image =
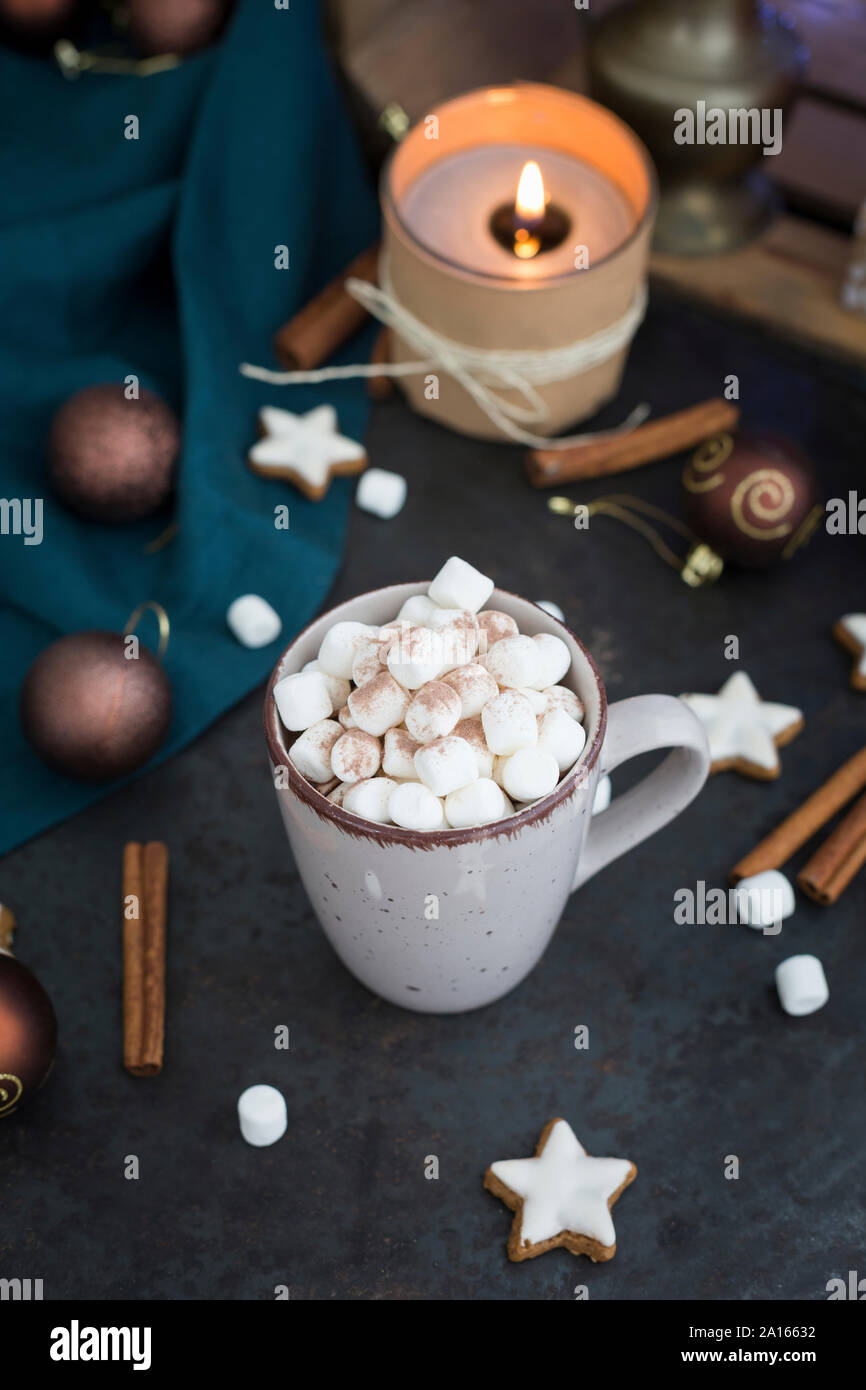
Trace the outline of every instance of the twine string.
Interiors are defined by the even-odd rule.
[[[310,384],[357,378],[387,377],[396,378],[441,371],[448,374],[467,391],[486,416],[514,441],[533,448],[564,449],[630,432],[646,419],[651,409],[645,402],[637,406],[617,428],[556,438],[531,433],[524,425],[541,424],[549,415],[547,406],[536,387],[569,379],[611,358],[631,341],[645,314],[647,299],[646,286],[640,285],[630,306],[618,320],[594,333],[558,348],[509,351],[479,348],[447,337],[423,322],[396,298],[384,264],[381,268],[381,287],[351,276],[345,282],[346,291],[364,307],[371,316],[390,329],[420,357],[413,361],[377,364],[368,363],[279,372],[242,362],[240,374],[275,385]],[[514,392],[520,399],[509,400],[505,392]]]
[[[133,633],[141,618],[146,611],[152,611],[157,619],[159,631],[159,643],[157,651],[157,657],[161,662],[167,649],[170,632],[170,623],[168,615],[163,606],[155,601],[149,600],[141,603],[132,613],[124,626],[122,635],[126,637]]]

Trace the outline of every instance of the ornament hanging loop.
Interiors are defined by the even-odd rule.
[[[170,623],[168,615],[163,606],[155,601],[149,600],[141,603],[132,613],[124,626],[122,635],[126,637],[133,633],[145,611],[152,611],[157,619],[159,630],[159,642],[156,655],[161,662],[164,657],[167,649],[170,633]]]
[[[565,497],[559,496],[548,498],[548,509],[559,515],[605,515],[620,522],[644,537],[659,557],[679,574],[684,583],[693,588],[715,582],[723,571],[723,562],[720,556],[681,521],[643,499],[627,494],[614,494],[597,498],[587,504],[575,503]],[[667,543],[651,521],[667,526],[690,544],[685,558],[677,554]]]

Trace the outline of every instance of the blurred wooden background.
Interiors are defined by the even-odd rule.
[[[777,7],[793,17],[812,54],[806,89],[786,124],[782,154],[766,162],[767,171],[784,195],[787,211],[761,240],[742,251],[709,260],[654,257],[653,274],[668,286],[735,312],[750,315],[828,350],[866,363],[866,318],[842,309],[838,294],[853,247],[851,232],[857,211],[866,196],[866,0],[786,0]],[[522,79],[548,81],[577,90],[587,89],[584,55],[588,25],[619,0],[590,0],[589,12],[576,10],[572,0],[327,0],[333,46],[346,79],[371,122],[393,102],[415,122],[445,98],[479,85]]]

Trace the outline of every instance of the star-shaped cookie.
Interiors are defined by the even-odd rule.
[[[850,684],[853,689],[860,691],[866,690],[866,614],[848,614],[839,619],[833,627],[833,636],[847,650],[854,655],[856,659],[851,671]]]
[[[336,410],[326,403],[303,414],[297,414],[275,407],[263,407],[259,413],[260,438],[247,455],[250,469],[263,476],[284,479],[292,483],[311,500],[320,500],[327,492],[332,476],[358,474],[368,465],[364,448],[357,442],[339,434]]]
[[[804,721],[802,712],[795,707],[763,701],[746,672],[738,671],[732,674],[716,695],[686,694],[680,697],[697,716],[705,728],[708,737],[711,759],[710,773],[731,769],[760,780],[769,780],[778,777],[781,771],[777,750],[795,738],[802,728]]]
[[[513,1262],[533,1258],[552,1248],[563,1247],[575,1255],[586,1254],[593,1262],[610,1260],[616,1252],[616,1236],[609,1208],[637,1175],[636,1166],[627,1160],[588,1156],[566,1120],[556,1117],[543,1129],[533,1158],[496,1161],[485,1172],[484,1186],[516,1213],[506,1251]]]

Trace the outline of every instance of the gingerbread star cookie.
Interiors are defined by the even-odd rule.
[[[866,690],[866,614],[848,614],[839,619],[833,627],[833,635],[838,642],[856,658],[850,677],[850,684],[853,689],[860,691]]]
[[[259,413],[260,438],[247,455],[250,468],[261,476],[280,478],[291,482],[311,500],[319,500],[326,495],[332,476],[359,474],[368,464],[364,448],[358,443],[338,433],[336,411],[326,403],[303,414],[297,414],[275,407],[263,407]]]
[[[610,1208],[638,1173],[634,1164],[627,1160],[588,1156],[567,1121],[556,1117],[544,1128],[533,1158],[496,1161],[486,1171],[483,1186],[515,1212],[507,1252],[512,1261],[528,1260],[560,1246],[576,1255],[585,1254],[594,1262],[611,1260],[617,1248]]]
[[[760,780],[770,780],[779,776],[782,767],[776,750],[794,739],[804,725],[803,712],[794,707],[763,701],[746,672],[738,671],[731,675],[717,695],[687,694],[680,697],[697,716],[706,729],[711,757],[710,773],[731,769]]]

